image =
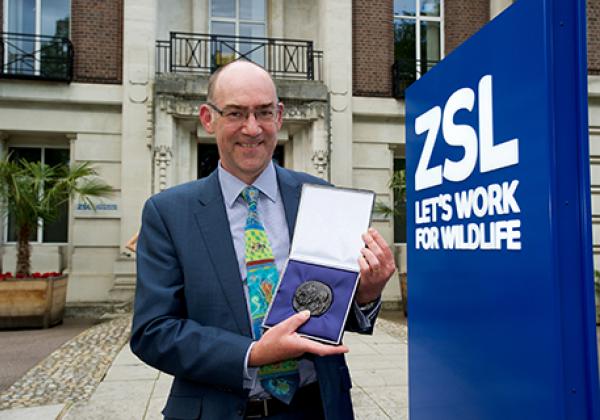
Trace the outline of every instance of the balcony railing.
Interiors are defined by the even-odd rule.
[[[393,97],[400,99],[405,97],[405,90],[415,81],[439,62],[440,61],[408,59],[396,59],[392,67],[393,91]]]
[[[156,70],[158,74],[169,72],[177,73],[210,74],[220,66],[241,58],[251,61],[265,68],[274,78],[287,79],[321,80],[323,52],[314,50],[312,41],[234,36],[211,34],[201,34],[170,32],[170,40],[160,40],[156,42]]]
[[[8,33],[1,33],[0,52],[0,78],[25,79],[71,82],[73,75],[73,47],[71,41],[65,38],[28,34]]]

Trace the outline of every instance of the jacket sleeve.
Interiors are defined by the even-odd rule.
[[[142,218],[142,226],[137,247],[137,280],[131,342],[131,349],[141,360],[162,371],[181,378],[243,393],[244,363],[247,351],[252,341],[251,338],[217,327],[203,325],[187,317],[183,272],[169,231],[155,203],[150,198],[144,207]]]

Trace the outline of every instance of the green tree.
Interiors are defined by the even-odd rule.
[[[40,219],[45,223],[50,223],[57,218],[60,206],[70,200],[74,195],[78,195],[81,199],[95,209],[91,198],[106,196],[112,192],[112,188],[97,177],[97,172],[88,162],[78,163],[72,166],[62,163],[54,166],[50,166],[39,162],[29,162],[25,160],[13,161],[8,155],[0,163],[0,200],[2,200],[2,215],[11,214],[15,222],[17,238],[17,259],[16,274],[22,274],[28,277],[31,273],[31,249],[29,241],[30,235],[38,226]]]

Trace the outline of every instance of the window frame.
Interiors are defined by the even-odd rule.
[[[212,17],[212,6],[213,2],[219,0],[209,0],[209,11],[208,15],[209,21],[209,33],[212,34],[212,29],[213,21],[217,21],[227,23],[234,23],[235,28],[235,32],[234,36],[240,36],[239,33],[240,23],[245,24],[263,24],[265,28],[265,35],[262,37],[267,37],[267,27],[268,7],[267,0],[262,0],[264,3],[265,16],[263,21],[252,20],[244,19],[240,19],[240,0],[234,0],[236,8],[235,13],[235,17],[231,18],[225,17]]]
[[[41,36],[42,26],[42,0],[35,0],[35,7],[36,11],[35,18],[35,32],[29,35]],[[3,13],[2,32],[9,32],[9,8],[11,3],[20,0],[3,0]],[[72,33],[72,0],[67,0],[69,13],[69,29],[68,38],[71,39]],[[35,65],[34,72],[38,76],[41,72],[41,60],[37,57],[34,64]],[[35,53],[40,55],[41,41],[39,38],[35,41],[34,48]],[[4,55],[3,59],[6,63],[8,60],[9,49],[4,47]]]
[[[268,24],[267,26],[269,12],[268,9],[268,4],[267,0],[263,0],[265,13],[264,20],[260,20],[240,19],[240,0],[234,0],[235,4],[235,17],[212,17],[212,8],[213,2],[219,0],[209,0],[208,26],[209,32],[212,36],[213,32],[213,22],[233,23],[235,28],[233,36],[240,37],[240,24],[262,24],[264,27],[264,33],[262,37],[256,37],[259,38],[268,38]],[[240,44],[237,40],[235,43],[235,59],[239,59]]]
[[[67,220],[67,242],[44,242],[43,239],[44,221],[40,218],[38,221],[36,240],[30,240],[29,243],[33,245],[40,245],[55,246],[68,245],[69,237],[71,210],[69,205],[68,209]],[[11,148],[23,148],[40,149],[41,153],[42,163],[45,163],[46,156],[45,151],[47,149],[60,149],[70,151],[70,147],[63,145],[31,144],[9,144],[6,147],[6,152],[9,153]],[[4,226],[2,238],[5,245],[13,245],[17,243],[17,241],[8,241],[9,227],[8,214],[5,214],[3,222]],[[70,157],[68,162],[70,165]]]
[[[421,22],[438,22],[440,29],[440,36],[439,40],[440,44],[440,55],[439,62],[445,57],[444,45],[445,41],[444,14],[444,6],[445,0],[440,0],[440,16],[435,16],[421,15],[421,0],[412,0],[415,2],[416,10],[414,16],[408,15],[396,14],[393,9],[393,22],[395,27],[395,21],[400,19],[411,20],[415,21],[415,40],[416,44],[415,49],[415,53],[416,79],[418,80],[422,75],[420,66],[421,58]],[[394,43],[396,42],[394,38]]]

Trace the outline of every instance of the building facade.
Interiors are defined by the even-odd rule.
[[[275,158],[285,167],[311,173],[341,186],[375,190],[380,201],[391,206],[394,200],[388,184],[393,172],[404,168],[405,126],[404,89],[511,3],[505,0],[376,0],[369,2],[342,0],[168,0],[64,0],[48,3],[41,0],[0,0],[0,19],[3,47],[0,80],[0,136],[3,154],[9,152],[51,163],[57,160],[90,160],[114,189],[113,196],[100,201],[96,212],[75,200],[57,226],[41,226],[33,243],[33,268],[37,271],[65,269],[70,273],[68,300],[71,306],[123,301],[131,298],[135,285],[135,257],[123,245],[139,230],[142,205],[149,196],[171,186],[204,176],[216,166],[216,144],[198,122],[198,107],[206,98],[208,76],[215,68],[241,56],[253,60],[271,71],[286,109]],[[588,0],[590,132],[594,215],[595,258],[600,257],[600,160],[600,96],[600,5]],[[395,247],[401,272],[406,272],[404,224],[401,207],[396,218],[375,214],[373,223]],[[13,271],[15,255],[10,217],[3,221],[3,271]],[[397,278],[386,287],[384,301],[394,307],[401,297]]]

